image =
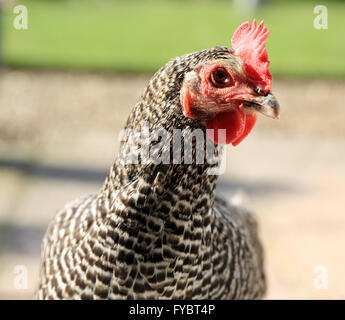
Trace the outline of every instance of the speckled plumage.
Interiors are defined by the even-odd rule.
[[[38,299],[120,299],[199,298],[204,299],[261,298],[265,290],[262,249],[257,236],[256,224],[251,214],[244,209],[228,204],[215,196],[217,176],[208,174],[208,168],[217,166],[222,149],[215,145],[214,164],[196,164],[194,158],[192,164],[156,164],[149,162],[134,164],[125,164],[118,156],[101,190],[93,195],[72,202],[59,212],[49,227],[43,241],[39,286],[37,293]],[[237,67],[230,48],[215,47],[173,59],[155,74],[128,118],[126,128],[139,131],[143,123],[149,123],[150,130],[164,127],[169,133],[174,129],[200,129],[204,132],[205,128],[200,121],[184,117],[181,110],[179,94],[184,75],[199,65],[214,60],[225,60]],[[198,151],[193,143],[193,156]],[[126,147],[126,140],[121,146]],[[121,152],[127,152],[123,147]]]

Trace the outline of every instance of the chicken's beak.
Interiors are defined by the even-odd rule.
[[[279,104],[275,96],[270,92],[265,96],[261,96],[246,100],[244,102],[245,107],[252,108],[261,113],[267,116],[272,118],[277,119],[279,118],[279,114],[280,108]]]

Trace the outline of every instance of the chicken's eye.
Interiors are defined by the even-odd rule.
[[[264,96],[268,95],[264,92],[265,91],[260,88],[260,87],[257,87],[253,90],[259,95]]]
[[[229,86],[232,82],[232,79],[229,73],[223,68],[217,68],[211,73],[211,77],[210,78],[213,85],[218,88],[221,88]]]

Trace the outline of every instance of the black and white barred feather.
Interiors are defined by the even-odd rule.
[[[195,164],[195,156],[198,151],[193,142],[193,161],[189,164],[183,164],[183,143],[182,148],[182,164],[158,164],[148,161],[141,161],[137,164],[127,164],[117,157],[103,186],[99,192],[68,204],[58,213],[49,227],[43,240],[39,286],[37,293],[38,299],[209,299],[249,299],[262,297],[265,291],[262,248],[258,239],[256,223],[251,214],[244,209],[219,199],[215,196],[217,176],[208,174],[210,167],[219,165],[221,147],[215,146],[212,163]],[[148,123],[150,131],[162,127],[170,133],[174,129],[206,129],[198,120],[186,118],[182,114],[179,97],[181,85],[185,74],[201,64],[224,59],[232,61],[231,49],[224,47],[215,47],[173,59],[155,74],[128,118],[126,129],[140,131],[143,123]],[[126,153],[128,141],[124,141],[121,150]],[[171,140],[167,147],[173,147]]]

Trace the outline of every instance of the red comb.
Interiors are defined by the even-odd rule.
[[[253,82],[265,91],[271,91],[272,77],[269,70],[269,63],[265,40],[271,32],[264,26],[264,22],[263,20],[257,28],[255,18],[252,26],[250,22],[246,22],[239,26],[235,32],[231,40],[232,46],[235,51],[235,54],[242,58],[243,64],[244,62],[246,76]]]

